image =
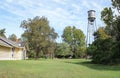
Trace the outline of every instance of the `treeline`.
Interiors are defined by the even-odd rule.
[[[27,50],[27,57],[32,58],[38,59],[39,58],[81,58],[85,57],[86,53],[85,48],[86,50],[85,45],[85,36],[83,32],[79,29],[78,29],[74,26],[69,26],[65,27],[64,32],[63,30],[63,35],[61,36],[63,40],[63,42],[61,43],[57,43],[56,40],[59,36],[58,35],[55,31],[54,28],[52,28],[49,24],[49,22],[47,18],[43,16],[41,17],[37,16],[31,19],[32,18],[30,18],[26,20],[23,20],[21,23],[20,27],[24,29],[24,33],[22,34],[21,38],[16,38],[18,37],[14,34],[11,35],[7,38],[13,41],[19,41],[25,44],[25,46]],[[5,37],[6,39],[5,33],[5,29],[1,29],[0,32],[0,36]]]
[[[52,29],[51,26],[50,27],[49,22],[46,17],[42,17],[36,16],[35,18],[22,21],[21,26],[25,31],[24,32],[22,35],[22,38],[28,43],[28,47],[27,51],[29,59],[30,58],[35,58],[37,59],[42,57],[47,58],[76,58],[83,57],[85,54],[85,37],[83,33],[80,29],[78,29],[74,26],[67,26],[64,30],[62,37],[64,42],[62,43],[57,43],[56,41],[56,37],[57,39],[58,35],[55,31],[53,27]]]
[[[55,31],[49,24],[49,22],[47,18],[45,17],[41,17],[37,16],[32,19],[23,20],[20,26],[20,27],[24,29],[24,32],[19,40],[20,40],[26,43],[27,55],[30,58],[36,58],[34,59],[43,58],[83,58],[89,56],[91,56],[92,60],[93,63],[108,64],[116,64],[120,63],[120,5],[120,0],[111,0],[112,2],[112,7],[105,7],[101,13],[101,20],[104,21],[104,22],[106,26],[98,28],[98,30],[93,34],[94,36],[94,40],[92,44],[90,44],[86,49],[85,42],[85,36],[83,32],[79,29],[78,29],[74,26],[69,26],[65,27],[65,28],[61,37],[62,37],[63,42],[61,43],[57,43],[56,40],[59,36],[58,35]],[[16,36],[17,35],[13,34],[9,36],[9,40],[10,39],[14,41],[16,40]],[[6,37],[5,36],[5,29],[1,29],[0,32],[0,36]],[[113,11],[116,9],[118,12],[118,13]],[[113,7],[115,8],[112,8]]]
[[[105,64],[113,64],[120,63],[120,15],[119,17],[120,11],[120,0],[112,0],[112,4],[114,8],[110,7],[108,7],[104,8],[102,12],[101,13],[101,18],[104,22],[107,25],[104,27],[100,27],[94,34],[95,39],[93,43],[88,47],[88,54],[92,56],[92,62],[96,63]],[[114,10],[116,9],[116,7],[118,11],[118,15],[117,13],[116,15],[117,12],[113,11]]]

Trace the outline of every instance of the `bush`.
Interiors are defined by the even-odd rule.
[[[116,42],[114,42],[112,48],[112,62],[116,63],[120,63],[120,41]]]
[[[120,49],[119,51],[120,47],[119,49],[120,43],[120,42],[118,43],[117,41],[117,43],[112,41],[112,39],[97,39],[99,40],[95,40],[93,43],[93,44],[90,45],[88,49],[88,54],[92,55],[92,62],[96,63],[105,64],[111,64],[120,63]]]
[[[28,57],[31,58],[35,58],[35,52],[34,51],[30,51]]]

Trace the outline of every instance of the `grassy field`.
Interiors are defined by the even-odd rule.
[[[31,60],[15,61],[0,61],[0,78],[120,78],[120,65],[112,66],[108,66],[93,64],[90,63],[89,60],[79,59],[60,60],[56,59],[57,60],[47,60],[43,59],[44,60]]]

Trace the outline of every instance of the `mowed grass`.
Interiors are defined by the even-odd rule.
[[[52,60],[48,60],[42,59],[44,60],[30,60],[14,61],[0,61],[0,78],[120,78],[120,65],[110,66],[101,65],[95,64],[90,63],[90,60],[80,59],[66,59],[68,60],[62,59],[63,60],[56,59]]]

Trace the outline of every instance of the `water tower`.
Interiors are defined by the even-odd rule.
[[[94,39],[93,34],[96,30],[97,29],[96,26],[96,21],[95,14],[95,10],[89,10],[88,13],[88,20],[87,33],[86,43],[86,47],[90,45],[88,44],[91,44],[92,43]]]

